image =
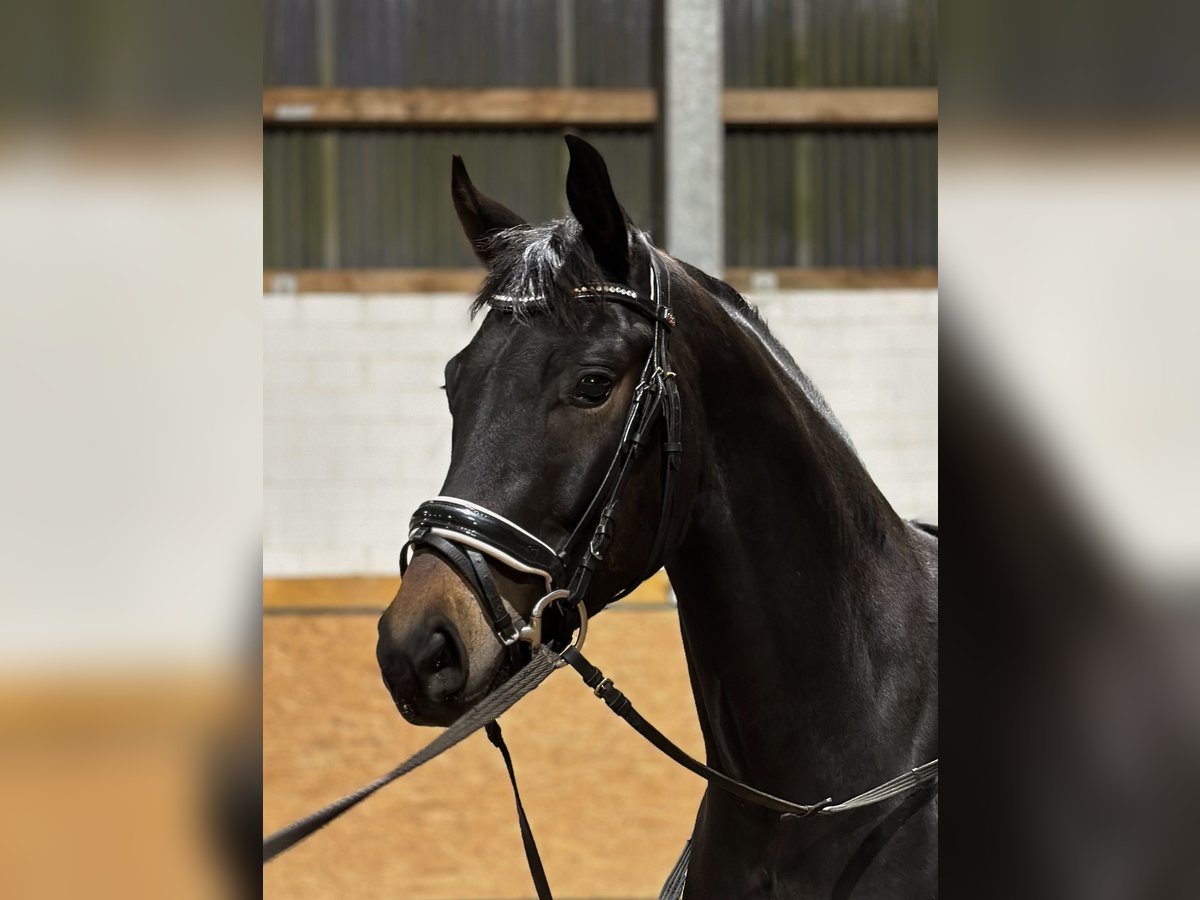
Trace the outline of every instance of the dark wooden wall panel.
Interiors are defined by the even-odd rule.
[[[271,129],[264,136],[265,167],[264,266],[270,269],[430,267],[461,267],[475,264],[452,207],[448,188],[451,154],[461,155],[479,189],[510,206],[529,221],[543,221],[565,214],[566,149],[559,132],[531,130],[409,131],[370,129]],[[654,228],[652,138],[646,131],[581,130],[606,156],[619,197],[635,221],[647,228]]]

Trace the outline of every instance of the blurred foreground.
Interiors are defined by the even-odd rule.
[[[253,5],[218,3],[201,6],[136,2],[7,4],[0,13],[3,84],[0,93],[0,412],[4,425],[0,467],[0,864],[5,898],[245,897],[259,894],[259,727],[260,319],[257,307],[261,277],[260,137],[256,109],[257,11]]]

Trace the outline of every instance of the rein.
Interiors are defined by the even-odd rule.
[[[658,253],[650,248],[650,300],[625,286],[608,284],[585,285],[574,291],[576,298],[617,303],[649,320],[654,328],[653,341],[623,427],[621,441],[602,481],[573,531],[558,549],[501,515],[468,500],[441,496],[420,504],[411,519],[409,537],[399,556],[402,576],[417,549],[435,553],[460,574],[471,589],[495,635],[516,663],[521,644],[528,644],[530,660],[417,753],[380,778],[264,839],[263,865],[393,781],[419,767],[482,728],[501,753],[512,785],[525,852],[539,900],[553,900],[541,861],[519,794],[512,760],[496,718],[537,687],[556,669],[570,665],[597,697],[647,741],[674,762],[738,798],[776,812],[786,819],[836,815],[871,806],[938,781],[937,758],[838,804],[831,797],[813,804],[799,804],[754,788],[694,759],[642,717],[622,691],[581,653],[587,630],[587,612],[583,600],[593,575],[611,544],[623,486],[640,451],[650,443],[659,420],[664,422],[662,503],[657,531],[642,575],[607,601],[618,601],[653,573],[666,544],[674,482],[682,451],[680,399],[668,356],[668,336],[676,321],[669,304],[669,276],[662,291]],[[534,605],[527,620],[501,595],[492,577],[487,558],[519,571],[542,577],[547,591]],[[687,869],[690,841],[664,888],[663,896],[680,897]],[[493,309],[508,311],[537,304],[541,299],[494,296],[488,302]],[[547,633],[544,616],[557,604],[562,634]]]
[[[629,699],[581,653],[578,641],[560,654],[544,644],[534,651],[530,662],[450,725],[425,747],[380,778],[268,836],[263,843],[263,865],[327,825],[382,788],[448,750],[483,727],[489,739],[501,752],[512,786],[525,853],[539,900],[553,900],[537,846],[519,795],[513,763],[496,718],[539,685],[555,670],[568,664],[579,673],[584,683],[617,715],[666,757],[714,785],[744,800],[782,814],[780,818],[791,819],[836,815],[875,805],[937,781],[939,761],[935,759],[843,802],[833,804],[832,797],[813,804],[800,804],[766,793],[728,776],[694,759],[639,714]],[[690,841],[665,886],[663,896],[680,897],[690,848]]]

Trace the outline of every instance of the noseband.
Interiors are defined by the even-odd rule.
[[[681,453],[679,394],[668,356],[668,336],[676,321],[670,306],[670,280],[656,251],[650,249],[649,298],[618,284],[590,284],[575,288],[574,299],[617,303],[649,321],[653,328],[653,340],[622,429],[621,440],[604,477],[574,530],[557,549],[503,516],[469,500],[440,496],[420,504],[411,519],[409,537],[399,556],[402,576],[416,550],[431,550],[453,567],[471,588],[499,641],[513,652],[522,641],[534,649],[552,638],[564,641],[577,626],[576,648],[586,637],[587,615],[584,599],[592,577],[612,543],[619,500],[636,458],[652,440],[658,421],[664,422],[662,496],[658,527],[642,575],[607,601],[620,600],[655,571],[666,541],[674,483]],[[502,595],[495,584],[488,563],[490,559],[517,571],[542,577],[546,593],[534,604],[527,622]],[[492,309],[508,312],[536,309],[542,298],[517,298],[495,295],[487,303]],[[550,636],[543,631],[543,616],[558,603],[566,633]]]

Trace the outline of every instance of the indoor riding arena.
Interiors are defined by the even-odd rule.
[[[904,518],[938,521],[937,61],[935,0],[856,5],[834,0],[465,0],[457,3],[311,0],[268,0],[264,5],[264,275],[263,834],[268,834],[381,775],[432,740],[439,729],[411,726],[397,711],[376,661],[377,623],[400,587],[399,560],[414,509],[440,492],[451,458],[451,418],[444,389],[446,362],[469,343],[486,316],[469,312],[484,273],[460,227],[450,189],[452,155],[461,156],[477,188],[536,224],[566,215],[567,133],[580,135],[600,151],[628,216],[662,250],[728,282],[748,300],[826,399],[888,503]],[[705,782],[671,762],[610,713],[571,672],[558,672],[500,719],[549,882],[559,898],[655,898],[691,833]],[[503,760],[481,733],[367,800],[263,869],[264,896],[292,900],[375,898],[522,898],[534,895]],[[705,758],[673,593],[663,570],[590,622],[587,654],[651,722],[695,757]]]

